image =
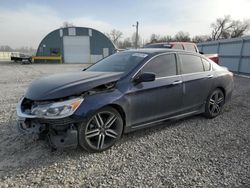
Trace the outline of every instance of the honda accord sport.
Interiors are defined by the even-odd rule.
[[[181,50],[165,49],[140,49],[120,52],[110,56],[96,63],[83,71],[53,75],[36,80],[31,84],[26,92],[17,105],[18,127],[20,131],[32,134],[39,138],[47,139],[53,148],[77,147],[78,145],[91,152],[99,152],[107,149],[114,145],[121,137],[125,133],[147,127],[166,120],[177,119],[192,115],[201,114],[208,118],[213,118],[217,116],[221,113],[223,105],[231,98],[233,87],[233,74],[225,68],[218,65],[207,58],[199,54]]]

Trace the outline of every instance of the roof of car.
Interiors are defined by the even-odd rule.
[[[191,42],[180,42],[173,41],[169,42],[163,42],[149,43],[144,46],[150,45],[159,44],[190,44],[197,45],[195,43]]]
[[[148,53],[146,54],[155,54],[167,52],[181,52],[195,54],[199,54],[197,53],[196,53],[189,51],[175,49],[161,48],[142,48],[138,49],[134,49],[126,50],[128,53],[128,51],[131,52]]]

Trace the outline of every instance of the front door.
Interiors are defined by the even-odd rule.
[[[129,103],[129,113],[130,119],[132,126],[138,126],[141,124],[162,119],[172,114],[178,113],[180,109],[182,101],[182,79],[180,75],[177,75],[176,55],[172,53],[158,56],[154,58],[146,64],[138,74],[142,74],[144,72],[150,72],[156,74],[156,80],[151,82],[144,82],[137,84],[133,82],[131,83],[131,87],[127,94],[128,99]]]

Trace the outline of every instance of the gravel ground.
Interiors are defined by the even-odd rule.
[[[156,127],[139,131],[125,135],[117,145],[102,153],[90,154],[81,149],[51,152],[45,141],[35,141],[27,136],[19,134],[15,127],[15,106],[19,98],[24,92],[32,80],[41,76],[59,72],[73,71],[82,69],[84,65],[21,65],[0,62],[0,144],[0,187],[22,186],[27,187],[45,187],[49,186],[56,187],[93,187],[101,186],[108,187],[188,187],[192,186],[209,187],[250,187],[250,79],[235,77],[235,90],[231,103],[226,105],[222,115],[212,120],[208,120],[201,116],[192,117],[177,121],[165,123]]]

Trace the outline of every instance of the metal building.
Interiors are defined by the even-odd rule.
[[[43,39],[39,45],[37,50],[36,57],[34,57],[35,62],[42,62],[46,61],[59,60],[65,63],[94,63],[99,60],[107,56],[116,52],[116,49],[114,45],[111,40],[102,33],[96,30],[91,28],[79,27],[69,27],[67,28],[62,28],[55,30],[50,33]]]

